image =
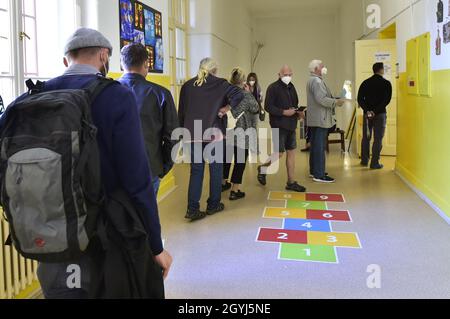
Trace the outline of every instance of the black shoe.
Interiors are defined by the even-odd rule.
[[[311,148],[307,147],[303,149],[301,149],[301,152],[308,152],[311,150],[309,149]]]
[[[227,182],[225,183],[227,184],[222,184],[222,192],[225,192],[231,189],[232,185],[231,183]]]
[[[226,206],[222,203],[218,203],[220,204],[218,206],[214,208],[209,208],[209,206],[206,212],[207,215],[213,215],[220,212],[224,211],[225,207]]]
[[[361,162],[360,165],[364,167],[367,167],[368,165],[368,163],[366,162]]]
[[[310,174],[310,178],[314,178],[314,174]],[[329,176],[329,174],[327,173],[325,173],[325,176]]]
[[[379,170],[384,168],[385,167],[381,164],[374,164],[376,165],[372,165],[371,164],[370,169],[375,170]]]
[[[323,178],[313,178],[314,182],[321,183],[334,183],[335,181],[336,180],[328,176],[324,176]]]
[[[240,190],[237,192],[231,191],[231,193],[229,199],[231,201],[233,201],[245,198],[246,196],[247,195],[243,192],[240,191]]]
[[[264,186],[267,184],[266,178],[266,174],[264,174],[261,172],[262,166],[259,166],[258,169],[258,174],[257,178],[259,183]]]
[[[297,192],[301,193],[306,192],[306,188],[300,185],[296,182],[292,182],[294,183],[287,183],[286,190],[291,191]]]
[[[188,210],[185,217],[186,219],[190,219],[192,221],[200,220],[206,217],[206,213],[201,211],[197,209],[198,210]]]

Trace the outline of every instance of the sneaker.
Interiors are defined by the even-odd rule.
[[[371,164],[370,169],[375,170],[379,170],[384,168],[385,167],[381,164],[374,164],[376,165],[372,165]]]
[[[301,193],[306,192],[306,188],[300,185],[296,182],[292,182],[294,183],[287,183],[286,190],[290,191],[299,192]]]
[[[322,178],[313,178],[314,182],[323,183],[334,183],[335,181],[336,180],[328,176],[326,176]]]
[[[231,191],[231,193],[229,199],[231,201],[233,201],[245,198],[246,196],[247,195],[243,192],[240,191],[240,190],[237,192]]]
[[[258,174],[257,178],[259,183],[264,186],[267,184],[266,178],[266,174],[263,174],[262,171],[262,166],[259,166],[257,170],[258,170]]]
[[[310,174],[309,176],[310,178],[314,178],[314,174]],[[329,174],[327,173],[325,173],[325,176],[329,176]]]
[[[227,182],[225,183],[227,184],[222,184],[222,192],[225,192],[231,189],[232,185],[231,183]]]
[[[207,215],[213,215],[220,212],[224,211],[225,207],[226,206],[222,203],[218,203],[220,204],[218,206],[214,208],[209,208],[209,206],[206,212]]]
[[[185,217],[186,219],[190,219],[192,221],[200,220],[206,217],[206,213],[201,211],[197,209],[198,210],[188,210]]]

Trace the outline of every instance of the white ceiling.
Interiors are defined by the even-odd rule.
[[[251,15],[255,17],[262,16],[289,14],[295,15],[300,13],[321,12],[327,12],[325,13],[335,12],[345,0],[241,0],[245,2]]]

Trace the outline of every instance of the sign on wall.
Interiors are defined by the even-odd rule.
[[[433,16],[432,20],[433,22],[432,28],[432,32],[434,43],[432,47],[432,55],[433,69],[436,70],[442,69],[446,69],[450,68],[450,58],[449,60],[450,52],[450,0],[445,0],[445,2],[441,0],[434,0],[433,3],[431,13]]]
[[[138,1],[132,0],[119,0],[120,12],[120,43],[121,49],[125,46],[132,43],[142,43],[146,48],[149,55],[149,72],[158,73],[163,73],[164,67],[164,57],[162,33],[162,13]]]

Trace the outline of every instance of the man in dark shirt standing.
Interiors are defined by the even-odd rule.
[[[172,168],[174,163],[171,157],[172,149],[175,145],[175,141],[171,139],[172,133],[179,125],[177,112],[171,92],[165,88],[156,84],[145,80],[148,73],[148,53],[145,47],[139,43],[134,43],[123,47],[121,54],[121,62],[124,69],[125,73],[119,82],[130,88],[135,95],[140,116],[145,144],[153,179],[153,184],[156,195],[159,189],[160,181]]]
[[[361,166],[368,166],[370,157],[370,144],[373,134],[374,138],[372,152],[372,158],[370,166],[371,169],[381,169],[384,167],[379,162],[382,149],[382,141],[385,134],[387,118],[386,109],[390,103],[392,98],[392,86],[390,82],[384,78],[384,63],[376,63],[373,67],[374,75],[370,78],[363,82],[359,90],[358,97],[358,102],[360,106],[364,111],[363,132],[361,155]]]
[[[279,79],[268,87],[265,102],[265,109],[270,115],[270,123],[274,133],[278,130],[279,134],[279,142],[274,144],[277,148],[269,161],[265,164],[258,167],[258,180],[261,185],[266,185],[266,174],[267,168],[282,157],[287,151],[287,159],[286,163],[288,176],[288,181],[286,186],[286,190],[305,193],[306,189],[295,181],[295,151],[297,147],[296,132],[299,118],[305,114],[298,111],[299,100],[297,92],[291,81],[293,74],[292,69],[286,65],[281,68],[279,75]],[[277,134],[273,134],[274,139]]]

